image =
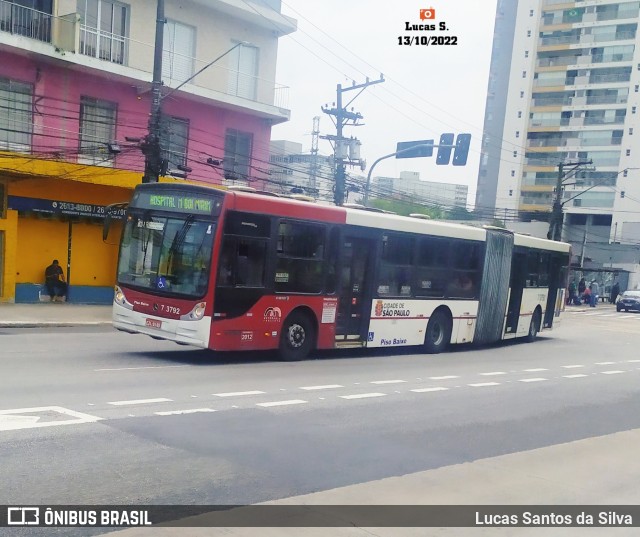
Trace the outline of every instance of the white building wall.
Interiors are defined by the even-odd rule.
[[[509,211],[518,210],[520,204],[521,184],[526,146],[527,128],[530,110],[531,95],[534,73],[536,43],[538,39],[538,28],[540,17],[539,5],[541,0],[519,0],[513,46],[513,54],[509,76],[509,87],[502,142],[496,139],[494,143],[501,144],[503,148],[499,171],[496,198],[496,206],[498,217],[501,209]]]

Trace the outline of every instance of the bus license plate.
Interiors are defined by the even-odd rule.
[[[146,326],[152,328],[161,329],[162,323],[162,321],[154,319],[147,318],[146,321]]]

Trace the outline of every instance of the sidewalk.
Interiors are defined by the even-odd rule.
[[[111,325],[112,305],[83,305],[59,303],[18,304],[8,303],[0,303],[0,328],[64,327],[69,326],[84,326]]]
[[[50,327],[111,325],[112,305],[86,305],[59,303],[20,304],[6,303],[0,303],[0,328],[12,327],[17,328]],[[572,311],[588,310],[595,311],[599,309],[614,310],[615,306],[608,303],[599,303],[597,307],[593,309],[586,305],[576,306],[566,306],[565,314]]]

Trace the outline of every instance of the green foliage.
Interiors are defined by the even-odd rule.
[[[445,219],[456,220],[475,220],[474,214],[463,207],[455,207],[447,212]]]
[[[429,208],[419,204],[399,200],[387,199],[371,199],[369,205],[379,209],[393,212],[405,216],[414,213],[429,215],[432,219],[442,219],[444,216],[444,212],[438,208]]]

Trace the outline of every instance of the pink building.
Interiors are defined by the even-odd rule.
[[[49,254],[67,258],[82,266],[78,253],[80,240],[84,249],[90,242],[78,228],[100,224],[101,206],[128,199],[128,191],[140,182],[145,163],[138,140],[148,133],[155,36],[156,0],[138,0],[126,3],[109,0],[0,0],[0,179],[0,300],[21,300],[21,291],[33,299],[33,290],[20,286],[40,284],[40,270],[50,262]],[[296,22],[280,13],[280,0],[165,0],[161,141],[162,157],[166,162],[167,178],[186,176],[190,180],[219,185],[244,184],[263,189],[268,178],[270,126],[288,120],[287,89],[275,83],[278,38],[296,30]],[[101,255],[106,246],[99,243],[88,249],[109,268],[84,283],[76,270],[76,286],[110,287],[115,263],[112,250]],[[39,235],[59,241],[61,254],[44,247],[46,257],[23,256],[27,244],[38,243]],[[65,202],[87,205],[92,211],[60,211]]]

